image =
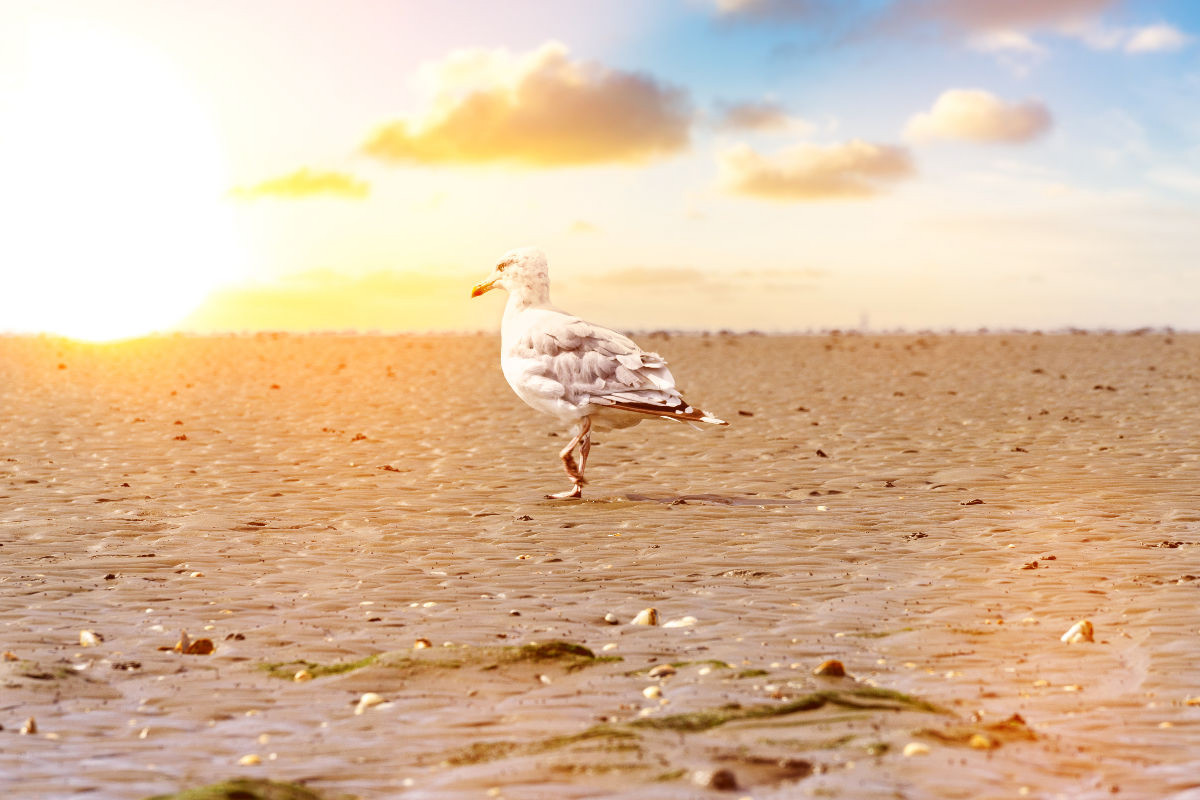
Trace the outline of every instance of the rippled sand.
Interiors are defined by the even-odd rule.
[[[45,338],[0,338],[0,651],[0,796],[138,798],[240,776],[299,782],[329,798],[618,797],[1200,797],[1200,438],[1200,335],[638,337],[668,358],[689,399],[732,421],[729,429],[697,431],[656,421],[598,437],[584,502],[547,502],[542,494],[567,488],[552,422],[523,407],[502,382],[494,337],[346,337],[158,338],[102,347]],[[615,661],[504,660],[518,651],[491,648],[565,639]],[[209,656],[165,652],[184,629],[217,645]],[[1065,645],[1058,637],[1083,617],[1095,623],[1096,643]],[[740,788],[732,795],[694,782],[712,769],[727,769]],[[843,661],[850,678],[813,677],[812,668],[829,657]],[[646,607],[684,626],[627,624]],[[355,701],[370,690],[389,701],[355,715]],[[319,667],[393,653],[335,675]],[[646,669],[678,663],[675,675],[650,679]],[[298,683],[286,677],[307,664],[319,677]],[[103,637],[96,647],[80,647],[81,629]],[[913,741],[929,753],[904,756]],[[38,733],[18,733],[30,716]]]

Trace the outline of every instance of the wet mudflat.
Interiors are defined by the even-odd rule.
[[[164,337],[100,347],[44,338],[0,338],[0,792],[12,797],[151,797],[233,779],[285,782],[326,798],[607,797],[1184,797],[1200,791],[1200,335],[638,336],[667,357],[689,397],[734,423],[702,432],[656,421],[597,437],[583,502],[545,501],[568,483],[555,456],[564,434],[523,406],[502,381],[493,337]],[[1082,619],[1094,624],[1094,642],[1059,640]],[[835,658],[847,675],[813,672]]]

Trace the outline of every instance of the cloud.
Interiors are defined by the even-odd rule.
[[[881,5],[873,0],[711,0],[720,17],[811,23],[845,23],[879,33],[931,29],[946,33],[973,34],[1005,30],[1025,32],[1094,20],[1106,10],[1118,4],[1121,0],[899,0]]]
[[[719,109],[716,124],[717,128],[730,131],[779,132],[791,132],[800,135],[809,135],[816,127],[804,120],[790,116],[781,106],[768,102],[743,102],[722,105]]]
[[[248,187],[235,187],[232,191],[233,195],[246,199],[263,197],[296,198],[329,195],[351,198],[365,198],[369,193],[369,184],[345,173],[312,171],[305,166],[287,175],[266,180]]]
[[[913,175],[914,169],[909,153],[902,148],[854,140],[830,145],[799,144],[770,156],[763,155],[742,143],[719,154],[721,181],[725,189],[733,193],[780,201],[808,201],[838,198],[860,198],[875,195],[887,184]]]
[[[968,43],[972,48],[983,52],[1000,53],[1013,53],[1040,59],[1046,55],[1045,48],[1033,41],[1027,34],[1012,30],[996,30],[981,33],[971,37]]]
[[[1134,30],[1128,36],[1123,48],[1126,52],[1136,53],[1169,52],[1179,50],[1191,43],[1192,37],[1170,25],[1161,23]]]
[[[850,41],[861,37],[928,34],[954,39],[965,39],[971,48],[1012,58],[1015,54],[1025,59],[1016,65],[1023,69],[1045,56],[1044,48],[1032,38],[1034,34],[1051,33],[1079,40],[1094,49],[1142,53],[1178,50],[1190,43],[1193,38],[1169,24],[1161,23],[1139,28],[1116,28],[1102,24],[1103,14],[1121,4],[1121,0],[895,0],[883,3],[866,0],[710,0],[720,18],[799,25],[822,30],[827,41],[830,30],[841,30]]]
[[[1027,142],[1045,133],[1051,127],[1052,117],[1047,108],[1038,102],[1008,103],[986,91],[977,89],[951,89],[942,93],[935,102],[930,112],[917,113],[907,123],[904,134],[907,138],[918,141],[938,139],[1012,143]]]
[[[1015,75],[1023,77],[1028,75],[1034,67],[1043,62],[1049,55],[1048,49],[1037,43],[1027,34],[1013,30],[997,30],[975,34],[968,37],[967,44],[971,49],[994,55],[1000,64],[1004,66]]]
[[[1084,23],[1095,18],[1117,4],[1118,0],[993,0],[916,0],[893,4],[885,18],[896,24],[932,25],[969,34],[1008,30],[1029,33],[1037,30]]]
[[[442,61],[423,67],[422,76],[435,97],[426,115],[395,120],[377,129],[362,146],[363,152],[382,161],[434,164],[508,163],[529,167],[552,167],[608,163],[642,163],[686,150],[693,116],[686,91],[661,84],[648,75],[611,69],[593,62],[573,61],[565,47],[553,42],[520,57],[504,51],[472,50],[453,53]]]
[[[1104,12],[1118,5],[1119,0],[933,0],[920,0],[916,2],[896,2],[881,17],[883,27],[892,29],[901,28],[932,29],[944,34],[965,35],[973,48],[991,52],[1020,53],[1027,57],[1041,58],[1045,49],[1031,38],[1034,33],[1047,32],[1078,40],[1093,49],[1106,51],[1119,50],[1134,54],[1180,50],[1192,41],[1191,37],[1170,24],[1162,23],[1133,28],[1108,26],[1101,21]]]
[[[837,7],[838,3],[833,0],[714,0],[715,9],[720,16],[734,18],[738,17],[756,19],[791,20],[810,20],[817,17],[828,17]],[[843,6],[850,4],[843,2]]]

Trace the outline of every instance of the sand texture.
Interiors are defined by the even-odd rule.
[[[556,457],[564,432],[520,403],[501,379],[496,337],[162,337],[100,347],[50,338],[0,337],[0,797],[140,799],[239,777],[293,782],[324,798],[1016,798],[1200,798],[1200,335],[638,336],[668,358],[689,400],[731,421],[730,428],[699,431],[658,421],[596,437],[583,502],[542,499],[570,485]],[[1094,624],[1095,642],[1063,643],[1059,637],[1084,618]],[[210,654],[171,652],[183,631],[216,647]],[[827,658],[843,663],[847,677],[812,674]],[[657,609],[658,625],[629,624],[645,608]]]

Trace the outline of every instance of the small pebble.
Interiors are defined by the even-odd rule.
[[[649,699],[657,699],[662,697],[662,689],[657,685],[652,685],[644,688],[642,691],[643,696]]]
[[[419,638],[414,642],[413,647],[415,649],[420,649],[429,648],[433,646],[430,640],[425,638]]]
[[[259,765],[262,763],[262,759],[256,754],[247,754],[238,759],[238,764],[244,766],[250,766]]]
[[[1090,621],[1085,619],[1074,624],[1067,632],[1063,634],[1060,640],[1065,643],[1071,644],[1087,642],[1094,642],[1094,626]]]
[[[618,617],[614,613],[609,612],[604,615],[603,620],[606,623],[610,625],[617,625],[620,621]]]
[[[81,630],[79,634],[79,642],[81,647],[94,647],[99,645],[102,640],[102,637],[90,630]]]
[[[16,661],[20,659],[16,654],[11,651],[6,651],[3,655],[3,661]]]
[[[385,702],[384,698],[380,695],[374,692],[367,692],[362,695],[357,703],[354,711],[355,715],[362,715],[367,709]]]
[[[685,616],[683,617],[669,620],[663,624],[663,628],[672,628],[689,627],[695,625],[698,620],[692,616]]]
[[[971,748],[978,749],[993,749],[998,744],[988,737],[977,733],[970,737],[968,744]]]
[[[654,608],[648,608],[641,611],[631,620],[630,624],[634,625],[653,626],[658,625],[658,611]]]
[[[904,748],[902,752],[903,756],[908,757],[927,755],[931,752],[928,745],[918,742],[909,742]]]
[[[828,659],[822,663],[813,670],[813,675],[828,677],[846,677],[846,672],[844,666],[839,660],[833,659]]]
[[[699,770],[693,773],[692,778],[694,784],[706,788],[722,791],[730,791],[738,789],[738,783],[733,772],[728,769],[723,768],[712,770]]]
[[[306,669],[302,669],[293,674],[293,681],[298,682],[303,682],[312,680],[314,676]]]
[[[669,664],[662,664],[664,665],[659,665],[649,670],[648,675],[651,678],[658,678],[670,676],[676,674],[677,671],[675,667]]]
[[[28,717],[19,730],[20,735],[32,735],[37,733],[38,729],[36,721],[34,717]]]

